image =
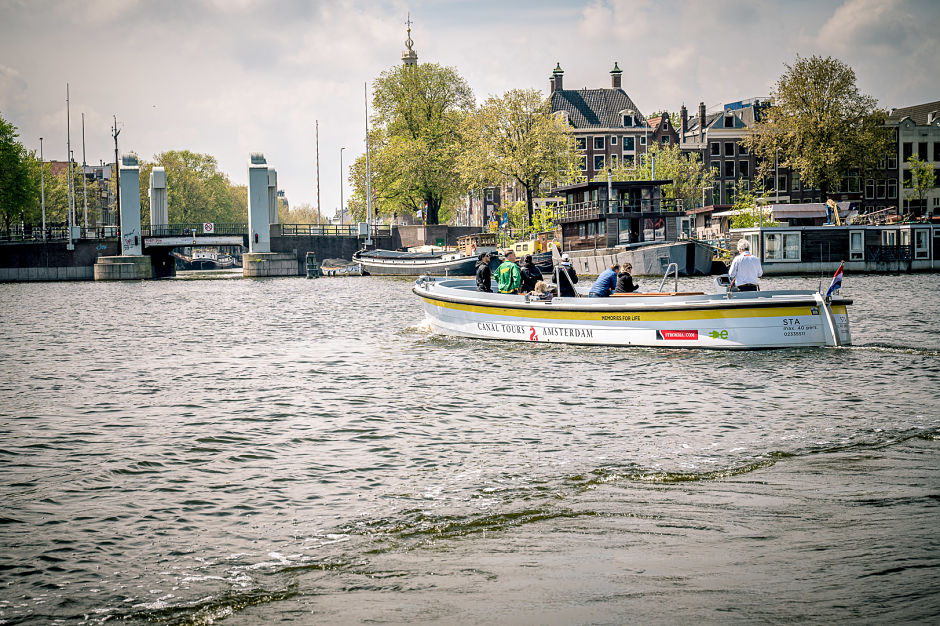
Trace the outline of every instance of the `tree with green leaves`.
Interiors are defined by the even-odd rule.
[[[570,169],[576,160],[575,141],[569,126],[560,118],[552,114],[550,103],[537,89],[507,91],[502,97],[489,97],[467,120],[467,145],[460,159],[460,171],[467,181],[516,179],[526,191],[526,212],[529,224],[533,223],[533,199],[545,183],[550,181],[557,185],[562,174]]]
[[[0,216],[7,231],[13,221],[32,223],[39,201],[39,168],[33,157],[17,139],[18,135],[16,126],[0,117]]]
[[[729,220],[729,228],[746,228],[780,226],[781,223],[773,220],[772,215],[763,204],[764,191],[762,182],[757,181],[753,188],[749,188],[745,181],[739,179],[736,183],[734,196],[733,213]]]
[[[153,167],[158,165],[164,167],[167,175],[167,202],[170,223],[198,223],[202,222],[235,223],[247,221],[247,192],[245,186],[234,185],[226,175],[219,171],[216,159],[212,155],[196,153],[186,150],[164,152],[156,155],[152,162],[140,162],[140,190],[142,221],[149,215],[149,176]]]
[[[905,191],[905,195],[909,200],[914,199],[918,201],[917,206],[912,208],[911,213],[915,215],[923,215],[926,211],[926,197],[928,192],[936,186],[936,177],[934,169],[930,163],[920,160],[917,156],[912,156],[906,161],[909,165],[910,179],[904,186]]]
[[[780,165],[798,173],[803,183],[821,190],[825,199],[830,189],[838,189],[843,179],[852,168],[874,169],[888,149],[890,136],[885,124],[887,112],[877,107],[877,101],[872,97],[861,93],[857,87],[855,73],[850,66],[835,58],[814,56],[807,58],[798,56],[793,65],[786,65],[786,72],[778,79],[772,92],[773,104],[765,110],[744,142],[760,160],[761,175],[769,174],[779,149]]]
[[[680,150],[678,145],[661,145],[653,144],[648,154],[643,155],[638,163],[622,164],[612,170],[612,180],[621,181],[653,180],[653,164],[655,160],[655,172],[657,180],[672,180],[671,184],[663,187],[663,200],[682,200],[685,208],[696,207],[696,200],[701,197],[703,187],[712,188],[716,173],[692,154],[684,153]],[[596,174],[594,181],[607,181],[606,171]]]
[[[369,135],[372,186],[377,214],[389,214],[394,211],[413,211],[426,208],[426,223],[436,224],[457,204],[464,190],[455,174],[457,157],[463,141],[461,130],[464,118],[474,106],[473,94],[467,82],[452,68],[430,63],[396,66],[382,73],[373,83],[373,103],[372,130]],[[361,155],[353,165],[349,175],[354,191],[349,205],[355,217],[365,213],[366,199],[365,155]]]

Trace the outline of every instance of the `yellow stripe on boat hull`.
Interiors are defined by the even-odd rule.
[[[554,310],[536,305],[529,308],[512,308],[493,306],[483,306],[457,303],[419,296],[426,304],[460,311],[517,318],[589,321],[665,321],[723,319],[800,316],[811,316],[814,307],[799,305],[776,307],[757,307],[701,310],[688,309],[673,311],[574,311]],[[841,305],[831,307],[834,314],[846,314],[846,306]]]

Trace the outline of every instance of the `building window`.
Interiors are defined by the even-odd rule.
[[[586,139],[583,137],[580,137],[576,138],[576,149],[579,150],[585,150],[586,148]]]
[[[611,167],[616,169],[617,167],[618,158],[616,154],[612,154],[611,156],[610,154],[610,165]]]
[[[626,127],[633,127],[634,125],[634,117],[631,115],[623,115],[623,126]]]
[[[724,128],[734,128],[734,114],[726,114],[724,117]]]
[[[668,145],[670,141],[669,137],[667,136],[663,136],[662,139],[662,144],[664,145]]]
[[[778,178],[778,186],[775,188],[784,192],[787,188],[787,183],[786,176],[781,174]]]
[[[801,261],[800,240],[801,234],[798,232],[764,233],[764,260],[776,262],[797,262]]]
[[[605,147],[605,139],[603,136],[593,137],[593,146],[595,150],[603,150]]]
[[[646,145],[646,136],[641,136],[639,139],[640,145]]]
[[[486,189],[486,200],[488,201],[492,201],[493,199],[493,191],[495,191],[491,188],[487,188],[489,189]]]
[[[897,157],[897,153],[893,152],[888,155],[887,160],[887,169],[893,170],[897,169],[898,164]]]
[[[731,180],[727,180],[725,183],[725,204],[733,204],[735,200],[735,181]]]
[[[600,171],[604,168],[604,163],[605,159],[604,155],[594,155],[594,163],[593,161],[594,168],[595,172]]]
[[[635,137],[624,137],[623,139],[622,146],[624,151],[635,151]]]
[[[928,161],[928,142],[919,142],[918,147],[918,158],[922,161]]]
[[[587,171],[587,159],[586,155],[582,154],[583,155],[579,155],[580,165],[580,169],[583,171]]]
[[[735,162],[730,160],[724,162],[724,178],[734,178],[735,174]]]
[[[611,136],[610,139],[610,145],[613,146],[618,145],[618,137],[616,136]]]
[[[897,179],[888,179],[887,184],[887,199],[897,199],[897,186],[898,182]]]
[[[735,142],[725,142],[724,147],[724,152],[725,156],[734,156],[735,152]]]
[[[743,177],[749,177],[749,161],[740,161],[738,167],[739,174]]]
[[[719,156],[720,154],[720,144],[717,142],[711,142],[710,145],[710,154],[714,156]]]
[[[913,144],[910,142],[903,142],[903,154],[902,159],[905,163],[912,156]]]
[[[882,179],[877,180],[877,199],[886,199],[886,180]]]
[[[940,142],[933,142],[933,160],[936,161],[940,161]]]
[[[632,167],[634,163],[634,159],[633,155],[624,155],[622,161],[622,163],[624,167],[628,167],[628,166]]]
[[[800,178],[798,172],[791,172],[791,191],[800,191]]]
[[[865,189],[865,199],[874,199],[875,191],[875,183],[873,179],[867,179]]]
[[[912,183],[912,175],[911,170],[903,170],[902,181],[903,179],[903,188],[913,188]]]
[[[740,155],[748,155],[749,153],[748,147],[744,144],[742,143],[738,145],[739,156]]]

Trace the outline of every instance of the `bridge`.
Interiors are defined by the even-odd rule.
[[[248,235],[250,226],[246,223],[184,223],[182,224],[173,224],[153,225],[148,228],[142,228],[142,245],[143,249],[154,248],[171,248],[190,246],[238,246],[249,247]]]

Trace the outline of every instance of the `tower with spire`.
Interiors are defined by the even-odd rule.
[[[418,57],[416,52],[412,48],[414,42],[411,38],[411,26],[410,13],[409,11],[407,22],[407,31],[408,35],[406,41],[405,40],[406,49],[402,54],[402,61],[404,66],[416,66]]]

